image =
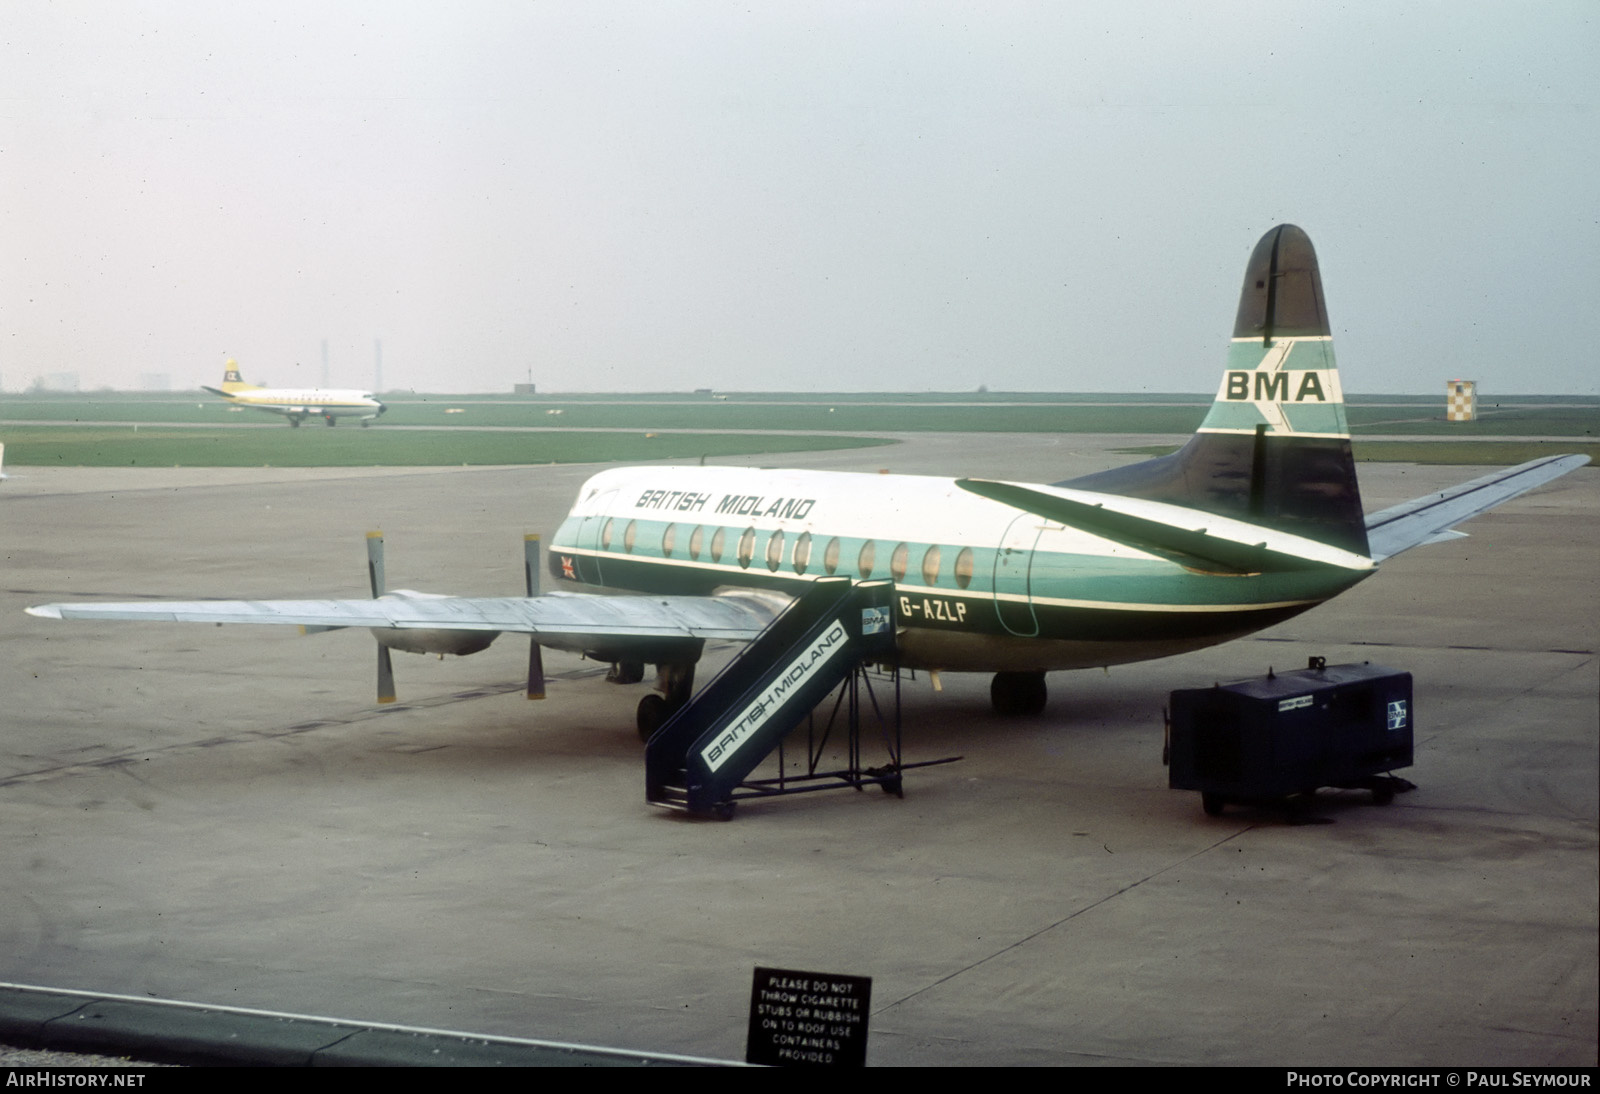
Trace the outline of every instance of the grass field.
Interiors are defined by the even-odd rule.
[[[331,430],[313,419],[298,430],[265,413],[239,410],[206,395],[95,395],[7,396],[0,403],[0,435],[10,464],[40,466],[434,466],[675,459],[859,447],[887,443],[870,434],[916,431],[1185,434],[1198,427],[1210,399],[1200,395],[890,394],[729,394],[724,401],[702,394],[514,398],[499,396],[387,396],[389,412],[370,430],[350,420]],[[1463,463],[1513,463],[1553,449],[1493,439],[1497,437],[1560,438],[1560,450],[1600,455],[1600,403],[1575,397],[1531,397],[1481,405],[1479,422],[1445,423],[1439,399],[1390,397],[1352,401],[1349,411],[1359,459]],[[1441,437],[1437,443],[1361,442],[1361,434],[1409,434]]]
[[[116,426],[76,427],[29,426],[0,429],[7,464],[34,466],[124,466],[135,467],[274,466],[278,467],[500,465],[676,459],[692,462],[700,457],[823,450],[874,446],[891,443],[879,438],[804,435],[593,432],[433,431],[339,428],[219,429]]]

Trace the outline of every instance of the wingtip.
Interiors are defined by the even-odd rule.
[[[33,606],[25,608],[26,613],[32,616],[43,618],[56,619],[58,620],[62,618],[59,607],[55,605],[43,605],[41,606]]]

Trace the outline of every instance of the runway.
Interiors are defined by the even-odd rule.
[[[21,468],[0,489],[0,825],[0,981],[740,1060],[754,965],[873,976],[870,1064],[1596,1064],[1600,800],[1600,469],[1585,468],[1465,526],[1470,538],[1413,550],[1337,601],[1252,638],[1177,659],[1053,677],[1043,718],[1008,722],[989,712],[987,678],[946,676],[941,694],[923,676],[905,687],[908,762],[960,753],[964,761],[908,774],[905,799],[848,792],[745,805],[732,823],[695,822],[648,808],[632,710],[642,691],[603,683],[603,667],[549,652],[550,699],[522,699],[527,643],[513,636],[466,660],[395,657],[399,705],[374,705],[375,644],[364,631],[301,637],[291,629],[47,622],[23,615],[25,605],[70,598],[366,596],[364,532],[384,529],[390,586],[483,596],[520,594],[522,533],[554,531],[593,465],[488,469],[154,470]],[[1161,711],[1169,690],[1304,666],[1309,655],[1378,662],[1416,675],[1417,790],[1380,809],[1363,792],[1322,794],[1327,825],[1292,826],[1267,811],[1204,817],[1196,794],[1166,790]],[[1145,436],[916,434],[895,447],[776,457],[794,466],[1057,480],[1119,463]],[[1368,511],[1479,475],[1483,469],[1361,464]]]

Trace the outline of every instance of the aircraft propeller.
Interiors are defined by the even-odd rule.
[[[497,636],[497,632],[434,631],[430,629],[398,631],[373,629],[377,642],[377,703],[384,704],[396,702],[396,693],[391,648],[399,648],[409,652],[466,655],[485,649]],[[370,589],[375,600],[389,594],[386,582],[383,535],[380,530],[367,533],[368,572]],[[524,536],[524,573],[527,594],[530,598],[540,596],[541,539],[537,533]],[[531,700],[545,698],[545,678],[541,648],[536,639],[530,638],[526,697]],[[393,595],[415,597],[428,595],[401,591]],[[316,630],[333,628],[306,628]]]
[[[524,536],[524,555],[526,596],[533,598],[540,595],[540,562],[541,541],[538,534],[531,533]],[[542,649],[535,636],[530,636],[530,647],[526,698],[530,700],[541,700],[545,698],[545,679],[542,658]]]
[[[374,599],[382,597],[386,591],[383,537],[381,530],[367,533],[368,568],[370,588]],[[377,645],[377,702],[381,705],[397,701],[390,649],[380,640]]]

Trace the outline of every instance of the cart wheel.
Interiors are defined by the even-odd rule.
[[[1373,803],[1380,806],[1387,806],[1393,802],[1396,793],[1392,785],[1383,783],[1373,787],[1372,792]]]
[[[735,813],[736,803],[729,801],[715,804],[712,808],[713,816],[717,819],[723,821],[731,821]]]
[[[902,778],[897,776],[880,783],[881,789],[887,794],[892,794],[903,798],[902,783]]]
[[[1202,807],[1205,814],[1209,816],[1219,816],[1224,812],[1225,800],[1220,794],[1210,792],[1202,792]]]

